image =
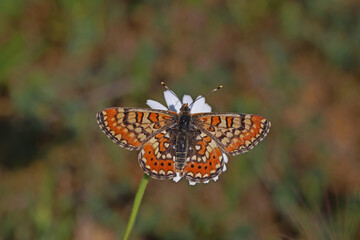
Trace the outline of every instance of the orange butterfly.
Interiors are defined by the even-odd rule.
[[[185,95],[182,104],[175,94],[163,84],[167,89],[164,94],[169,110],[161,104],[152,100],[148,100],[147,104],[154,109],[134,108],[124,108],[120,107],[104,109],[97,114],[97,120],[100,127],[107,136],[120,146],[132,150],[140,150],[138,161],[144,172],[154,178],[163,180],[168,179],[178,181],[183,177],[187,178],[191,185],[202,182],[207,183],[210,179],[217,180],[220,173],[226,170],[227,154],[235,155],[246,152],[251,149],[266,136],[269,131],[271,124],[268,120],[260,116],[251,114],[223,113],[211,113],[211,107],[205,103],[205,98],[200,96],[193,102],[190,96]],[[221,86],[211,91],[219,90]]]

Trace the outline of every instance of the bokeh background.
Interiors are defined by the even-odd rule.
[[[148,98],[164,103],[162,80],[179,95],[189,94],[195,97],[222,84],[224,88],[206,98],[214,111],[256,113],[266,117],[273,123],[268,137],[249,153],[230,158],[227,171],[220,176],[219,181],[193,187],[183,180],[179,182],[150,180],[130,239],[360,239],[359,221],[360,217],[360,127],[360,2],[356,0],[253,0],[162,1],[68,0],[1,0],[0,5],[0,239],[122,239],[135,194],[143,175],[137,161],[137,153],[119,148],[102,133],[96,124],[95,113],[106,107],[117,106],[144,107]]]

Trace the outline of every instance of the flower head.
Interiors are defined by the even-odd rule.
[[[156,101],[152,100],[147,100],[146,104],[153,109],[162,110],[168,110],[173,111],[177,113],[180,113],[180,109],[183,104],[187,103],[189,106],[191,110],[191,114],[211,112],[211,106],[209,105],[205,102],[205,98],[201,96],[201,95],[197,97],[194,103],[192,97],[188,95],[184,95],[181,102],[180,99],[173,92],[169,90],[165,90],[164,93],[164,97],[166,102],[168,106],[168,108],[167,108],[162,104]],[[225,163],[223,168],[223,172],[226,171],[226,164],[228,161],[226,154],[222,153]],[[179,174],[176,174],[178,175],[172,179],[176,182],[177,182],[183,177]],[[189,184],[191,185],[195,185],[197,183],[189,180]],[[218,177],[218,175],[211,180],[217,181]],[[207,183],[210,181],[206,181],[203,183]]]
[[[168,110],[173,111],[177,113],[180,113],[180,109],[182,105],[186,103],[190,106],[191,110],[191,114],[198,113],[207,112],[211,112],[211,107],[206,102],[205,104],[205,100],[206,99],[201,96],[197,97],[195,102],[192,106],[191,104],[193,101],[192,97],[188,95],[184,95],[182,101],[182,103],[179,99],[174,93],[169,90],[165,90],[167,91],[164,91],[164,97],[166,102],[168,106],[168,108],[165,107],[165,106],[158,102],[153,100],[147,100],[146,104],[152,108],[153,109],[164,110]]]

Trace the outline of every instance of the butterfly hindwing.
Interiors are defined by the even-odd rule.
[[[248,114],[217,113],[202,113],[193,115],[194,123],[198,128],[212,135],[212,137],[224,151],[232,155],[243,153],[251,149],[266,136],[269,131],[271,124],[267,119],[256,115]]]
[[[154,178],[163,180],[170,179],[176,176],[174,164],[174,160],[175,152],[172,142],[173,142],[172,136],[169,131],[163,130],[154,136],[145,143],[139,154],[138,159],[140,165],[144,171],[144,172]]]
[[[217,176],[222,172],[224,164],[224,158],[222,153],[215,141],[206,134],[200,131],[194,139],[190,141],[191,148],[189,151],[187,163],[184,169],[184,176],[188,179],[193,182],[204,182]]]
[[[97,120],[100,127],[105,134],[116,143],[122,147],[129,149],[129,150],[138,149],[149,139],[163,128],[165,128],[173,122],[173,118],[177,114],[169,111],[153,110],[138,108],[119,108],[109,108],[97,113]]]

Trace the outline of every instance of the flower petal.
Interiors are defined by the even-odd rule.
[[[189,180],[189,185],[193,186],[197,184],[197,182],[194,182]]]
[[[225,172],[227,169],[226,164],[223,165],[223,170],[221,171]]]
[[[173,178],[174,183],[175,182],[178,182],[182,177],[177,171],[176,175],[177,176]]]
[[[226,165],[228,162],[228,158],[226,154],[222,153],[223,159],[224,159],[224,163],[223,170],[221,171],[225,172],[227,169]]]
[[[224,157],[224,162],[227,163],[228,163],[228,158],[226,154],[222,153],[223,159]]]
[[[193,100],[191,96],[189,95],[184,95],[182,100],[183,104],[187,103],[189,106],[193,101]]]
[[[205,98],[201,96],[198,96],[195,101],[191,108],[191,112],[192,114],[196,113],[211,112],[211,107],[207,104],[205,102]]]
[[[164,97],[169,109],[169,110],[174,111],[178,113],[179,113],[181,106],[182,105],[180,100],[178,98],[172,91],[168,90],[164,91]]]
[[[205,103],[203,107],[203,112],[211,112],[212,110],[211,106],[209,104]]]
[[[168,110],[165,106],[158,102],[153,100],[147,100],[146,104],[153,109],[162,110]]]

